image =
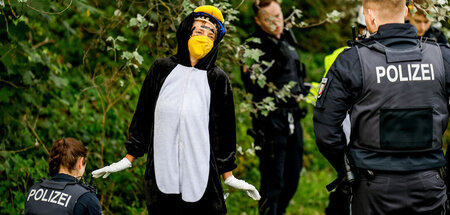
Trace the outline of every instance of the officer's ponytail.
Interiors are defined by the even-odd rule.
[[[78,160],[78,158],[87,158],[87,150],[81,142],[74,138],[64,138],[58,140],[54,142],[50,153],[49,162],[49,171],[51,176],[53,176],[59,172],[60,166],[64,166],[69,172],[73,171]],[[86,162],[86,159],[83,160]]]

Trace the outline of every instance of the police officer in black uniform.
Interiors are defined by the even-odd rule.
[[[413,0],[409,6],[410,12],[408,15],[408,21],[417,28],[419,37],[423,37],[432,39],[439,43],[443,43],[444,44],[448,43],[448,41],[446,37],[442,31],[438,28],[434,26],[432,26],[432,23],[430,19],[428,19],[424,11],[416,6],[414,5],[417,4],[423,4],[425,0]],[[412,12],[413,7],[416,7],[416,10],[414,14]],[[425,12],[430,13],[430,10]]]
[[[330,69],[327,75],[322,81],[314,114],[314,128],[319,149],[337,171],[342,179],[347,171],[344,159],[346,153],[354,166],[353,171],[356,177],[351,208],[353,214],[359,215],[376,214],[441,214],[444,210],[446,186],[439,171],[446,163],[442,148],[442,136],[447,126],[449,116],[448,109],[450,90],[450,50],[448,46],[430,42],[421,41],[417,36],[417,29],[410,24],[404,24],[404,18],[407,14],[405,0],[363,0],[363,4],[366,24],[372,36],[368,39],[355,43],[352,47],[341,53]],[[350,141],[348,147],[341,126],[348,110],[351,122]]]
[[[74,215],[95,215],[102,214],[101,207],[95,193],[95,189],[86,184],[80,183],[79,178],[81,178],[85,170],[86,164],[87,150],[81,142],[73,138],[65,138],[55,141],[50,152],[49,165],[50,173],[52,176],[52,180],[42,180],[32,186],[26,198],[25,209],[25,215],[67,214]]]
[[[304,115],[295,99],[291,97],[284,101],[280,100],[276,101],[277,110],[272,112],[266,117],[262,115],[253,116],[253,125],[252,134],[255,140],[255,144],[262,148],[256,152],[260,160],[261,184],[260,190],[261,198],[259,205],[260,214],[284,214],[290,200],[296,192],[302,166],[303,144],[302,129],[299,121]],[[265,53],[259,59],[272,64],[263,68],[267,83],[271,82],[279,89],[293,80],[296,84],[291,90],[292,94],[299,95],[307,92],[303,84],[305,73],[295,48],[296,42],[291,32],[284,30],[283,15],[279,3],[275,0],[262,0],[254,3],[255,20],[258,26],[256,32],[251,37],[260,39],[261,43],[253,42],[249,43],[250,48],[259,49]],[[251,71],[244,67],[242,75],[246,90],[253,95],[253,102],[259,102],[269,96],[276,98],[276,96],[269,92],[267,86],[261,88],[255,81],[251,80]]]

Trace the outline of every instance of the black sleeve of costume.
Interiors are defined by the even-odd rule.
[[[151,87],[151,82],[154,78],[156,71],[157,64],[156,60],[151,67],[146,77],[140,92],[138,103],[131,123],[129,129],[129,137],[127,141],[126,139],[125,145],[127,153],[135,157],[135,158],[143,156],[148,151],[149,141],[149,134],[152,130],[151,127],[153,123],[153,114],[149,114],[148,112],[150,109],[152,92]]]
[[[351,104],[358,98],[361,93],[362,87],[362,74],[359,59],[356,48],[351,48],[341,53],[336,60],[330,69],[326,77],[328,80],[320,98],[318,98],[313,117],[314,129],[316,137],[316,143],[320,151],[332,165],[336,169],[338,173],[342,172],[344,157],[346,146],[345,136],[341,126],[347,112],[351,108]]]
[[[100,215],[103,213],[102,212],[99,200],[97,198],[94,193],[90,192],[83,194],[78,200],[78,201],[75,206],[74,211],[74,215],[87,215],[85,214],[94,215]]]
[[[225,72],[218,67],[215,67],[213,71],[214,75],[211,77],[213,82],[211,101],[211,109],[210,130],[211,138],[216,139],[211,141],[216,161],[219,174],[223,174],[236,168],[235,160],[236,144],[236,131],[235,114],[233,96],[231,85],[228,77]]]

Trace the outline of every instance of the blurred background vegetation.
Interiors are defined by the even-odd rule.
[[[240,69],[243,50],[242,43],[255,28],[250,0],[197,1],[181,0],[144,0],[140,1],[70,0],[59,1],[41,0],[0,0],[0,194],[0,214],[21,214],[24,210],[25,197],[30,186],[42,178],[49,178],[46,158],[53,141],[62,137],[74,137],[81,140],[89,149],[87,173],[121,159],[126,154],[124,145],[141,86],[147,71],[155,59],[172,55],[176,50],[175,31],[181,20],[197,6],[203,4],[212,4],[221,8],[226,20],[227,34],[221,47],[217,63],[228,73],[234,88],[237,118],[238,148],[236,176],[259,187],[258,159],[254,154],[253,139],[245,134],[250,125],[251,106],[240,79]],[[323,58],[337,48],[344,46],[351,37],[351,27],[354,23],[360,1],[344,0],[282,0],[282,6],[286,18],[295,11],[295,22],[304,27],[293,29],[298,41],[298,51],[308,70],[308,82],[319,81],[323,74]],[[288,209],[288,214],[322,214],[328,202],[328,194],[324,186],[335,178],[335,173],[317,150],[312,124],[312,105],[300,104],[309,110],[308,115],[302,121],[304,132],[304,165],[298,190]],[[130,170],[114,174],[106,179],[94,179],[99,191],[98,196],[105,214],[147,214],[142,188],[146,159],[140,157]],[[230,214],[257,214],[257,202],[250,199],[245,193],[224,187],[230,194],[226,202]],[[450,24],[447,18],[439,24],[447,30]],[[444,142],[448,142],[447,134]]]

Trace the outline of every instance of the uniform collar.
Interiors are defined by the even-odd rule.
[[[74,177],[73,176],[62,173],[57,173],[59,174],[55,174],[52,178],[52,180],[59,181],[72,181],[79,182],[77,181],[79,180]]]
[[[407,23],[389,23],[391,24],[386,24],[379,26],[378,32],[373,35],[373,38],[378,40],[381,39],[385,39],[394,37],[398,38],[399,37],[406,38],[417,39],[417,31],[415,27],[411,24]]]
[[[280,39],[276,38],[275,36],[268,33],[263,30],[262,29],[261,27],[257,26],[255,31],[254,36],[264,38],[262,37],[270,39],[273,41],[280,41],[285,39],[286,30],[283,30],[282,35],[281,33]]]

